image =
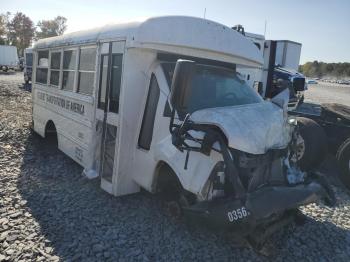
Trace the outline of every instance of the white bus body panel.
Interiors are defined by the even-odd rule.
[[[101,185],[104,190],[116,196],[134,193],[142,187],[153,192],[157,166],[163,162],[171,167],[186,190],[198,194],[206,182],[214,165],[221,160],[221,155],[214,150],[209,157],[197,152],[191,152],[187,169],[184,168],[186,153],[181,152],[172,145],[169,129],[170,117],[163,116],[165,105],[168,99],[169,89],[164,73],[157,60],[157,52],[177,54],[226,62],[254,69],[262,67],[263,59],[257,48],[246,38],[239,33],[223,25],[203,19],[187,17],[162,17],[150,19],[145,22],[111,26],[40,40],[35,44],[34,51],[55,48],[66,48],[98,43],[97,50],[99,50],[99,43],[125,40],[125,50],[123,58],[122,84],[120,90],[117,137],[118,141],[115,154],[112,184],[107,183],[101,179]],[[90,97],[85,97],[78,94],[48,87],[33,82],[34,130],[44,136],[45,126],[49,120],[53,121],[57,127],[59,148],[65,153],[83,166],[86,172],[100,172],[94,163],[99,155],[99,147],[95,145],[99,135],[96,130],[96,114],[100,61],[98,52],[96,61],[95,90],[94,95]],[[160,90],[150,150],[145,150],[138,147],[138,140],[152,73],[156,76]],[[46,102],[46,96],[53,96],[81,104],[84,108],[84,114],[73,112],[51,102],[50,97]],[[256,76],[251,76],[253,81]]]
[[[140,183],[134,183],[139,176],[152,177],[150,170],[154,165],[151,161],[147,161],[141,170],[135,169],[135,165],[139,162],[135,158],[136,151],[138,151],[137,146],[140,129],[139,126],[142,120],[150,79],[149,69],[156,58],[155,52],[135,48],[131,48],[125,52],[123,84],[120,95],[120,108],[119,135],[120,141],[117,150],[118,161],[113,180],[113,194],[117,196],[138,192]],[[152,158],[150,150],[146,155]]]
[[[58,137],[58,148],[84,167],[90,166],[92,161],[90,151],[91,140],[93,142],[93,136],[92,129],[95,109],[92,98],[86,97],[84,99],[78,95],[68,92],[63,95],[61,91],[54,88],[40,86],[38,83],[33,90],[34,103],[33,108],[34,130],[43,137],[45,136],[45,128],[49,121],[51,120],[55,125]],[[83,111],[76,112],[72,112],[71,105],[75,103],[83,107]]]
[[[156,64],[150,68],[149,75],[146,84],[148,87],[150,78],[152,72],[154,72],[160,88],[160,95],[154,124],[153,137],[151,147],[149,151],[138,148],[133,148],[135,157],[133,162],[129,161],[124,161],[129,164],[131,173],[125,175],[133,174],[134,181],[144,188],[150,191],[154,191],[154,174],[159,163],[165,163],[170,166],[177,175],[183,187],[189,191],[198,194],[208,178],[212,169],[217,162],[222,160],[221,155],[214,151],[211,153],[210,157],[204,155],[198,152],[191,152],[190,159],[186,170],[184,167],[186,156],[186,152],[180,152],[176,147],[172,145],[172,139],[169,131],[170,117],[164,117],[163,114],[169,93],[169,88],[164,75],[160,66]],[[134,139],[136,145],[141,125],[146,96],[147,96],[148,88],[142,92],[144,93],[140,108],[141,112],[138,118],[139,126],[134,130],[138,130]],[[130,148],[125,139],[125,148]]]

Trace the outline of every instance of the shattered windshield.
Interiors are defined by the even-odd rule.
[[[189,100],[189,114],[201,109],[220,107],[234,106],[257,103],[264,101],[245,81],[239,78],[235,70],[227,68],[208,65],[197,65],[197,69],[192,80],[191,96]],[[166,73],[166,77],[170,86],[171,81],[175,64],[176,63],[169,64],[169,63],[162,67]]]
[[[262,99],[252,88],[247,85],[245,81],[240,79],[235,71],[226,68],[203,65],[198,65],[196,72],[192,80],[191,99],[190,97],[189,108],[190,113],[202,109],[207,108],[222,107],[242,105],[247,104],[258,103],[262,101]]]

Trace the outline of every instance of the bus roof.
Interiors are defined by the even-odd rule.
[[[265,39],[264,35],[258,34],[247,32],[245,32],[245,36],[248,37],[253,38],[259,40],[265,40]]]
[[[241,60],[248,60],[256,65],[261,65],[263,62],[261,55],[251,41],[234,30],[224,25],[208,20],[200,18],[181,16],[166,16],[147,19],[143,22],[137,22],[122,24],[108,25],[98,28],[70,33],[59,36],[39,40],[35,45],[34,49],[50,48],[91,43],[96,43],[100,41],[119,39],[125,39],[127,47],[134,47],[149,48],[172,52],[177,47],[181,47],[214,52],[228,56],[238,57]]]

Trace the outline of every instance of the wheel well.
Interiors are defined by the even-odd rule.
[[[194,204],[196,201],[196,195],[184,189],[178,177],[171,167],[167,163],[163,162],[158,163],[156,170],[155,178],[155,182],[153,188],[153,192],[159,193],[162,198],[166,201],[174,201],[172,200],[178,201],[181,199],[185,199],[187,204]]]
[[[46,123],[45,130],[45,138],[51,143],[55,145],[57,145],[58,144],[57,131],[56,127],[53,121],[51,120],[50,120]]]
[[[57,134],[56,127],[53,121],[51,120],[50,120],[46,123],[45,130],[45,137],[47,137],[47,135],[54,134],[52,133]]]
[[[156,168],[155,175],[155,177],[153,185],[153,191],[158,192],[169,189],[170,186],[174,189],[178,190],[182,188],[182,187],[181,183],[176,174],[170,166],[166,163],[162,161],[160,162],[159,162]]]

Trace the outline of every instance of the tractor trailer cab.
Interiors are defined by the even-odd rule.
[[[34,130],[42,136],[56,134],[59,149],[84,167],[84,174],[90,177],[98,177],[104,190],[116,196],[139,192],[141,188],[153,193],[158,193],[173,204],[174,214],[184,214],[189,220],[219,229],[230,229],[247,236],[260,226],[265,226],[289,216],[297,207],[323,199],[332,200],[329,187],[315,174],[300,170],[295,157],[295,118],[287,116],[288,90],[269,101],[264,100],[240,75],[237,68],[261,68],[264,63],[263,57],[252,41],[230,28],[218,23],[198,18],[173,16],[152,18],[143,22],[115,25],[39,40],[34,47],[33,96],[33,110]],[[260,81],[261,75],[257,75],[255,81]]]
[[[271,98],[283,91],[284,89],[288,88],[290,93],[289,105],[289,110],[295,109],[304,99],[304,92],[307,88],[307,86],[304,75],[298,72],[301,49],[301,44],[299,43],[287,40],[266,40],[264,46],[264,68],[263,85],[265,84],[264,89],[264,97]]]
[[[307,88],[305,78],[298,70],[302,44],[288,40],[266,40],[263,35],[245,32],[243,26],[238,25],[233,27],[233,29],[239,32],[252,41],[258,49],[264,60],[264,64],[262,68],[262,76],[261,85],[254,84],[254,82],[250,81],[252,86],[259,91],[260,94],[265,98],[270,99],[280,93],[285,89],[289,89],[290,97],[288,105],[289,110],[294,110],[304,99],[304,92]],[[252,72],[253,71],[243,72],[249,82],[249,77]]]

